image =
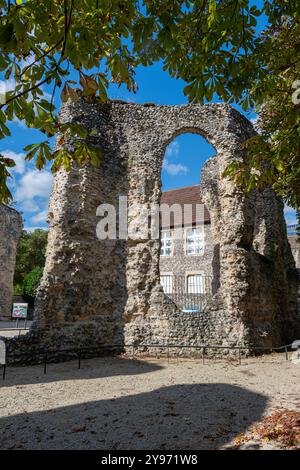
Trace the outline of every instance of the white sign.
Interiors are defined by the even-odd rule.
[[[5,365],[6,363],[6,346],[4,341],[0,340],[0,365]]]
[[[14,303],[13,306],[12,318],[23,318],[23,319],[27,318],[28,303]]]
[[[291,347],[293,350],[297,350],[299,348],[300,350],[300,340],[296,340],[292,343]]]

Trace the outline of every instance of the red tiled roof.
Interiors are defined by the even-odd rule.
[[[178,211],[178,215],[181,211],[183,212],[185,203],[186,204],[192,205],[192,210],[191,217],[188,217],[187,224],[194,224],[197,222],[203,222],[202,218],[203,218],[201,210],[198,214],[196,210],[196,205],[203,205],[203,203],[200,194],[200,185],[194,185],[192,186],[183,187],[172,190],[169,190],[162,193],[160,204],[166,204],[170,207],[174,204],[178,204],[182,209]],[[162,228],[169,227],[169,221],[168,212],[162,208],[161,213],[161,224]],[[204,223],[210,223],[210,216],[207,208],[204,205]],[[174,228],[174,214],[172,211],[170,219],[170,226]],[[178,225],[176,220],[177,216],[175,210],[175,226]]]

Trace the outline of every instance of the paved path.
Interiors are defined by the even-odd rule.
[[[12,328],[16,328],[17,326],[17,322],[15,321],[0,321],[0,331],[1,329]],[[23,329],[25,326],[25,322],[24,320],[20,320],[18,323],[18,328],[22,327]],[[26,327],[30,327],[32,323],[32,321],[27,321],[26,323]]]
[[[32,323],[32,321],[27,321],[26,324],[26,329],[24,329],[26,323],[22,320],[17,323],[16,321],[10,321],[8,322],[4,321],[0,321],[0,336],[7,337],[11,337],[18,336],[21,334],[26,334]]]

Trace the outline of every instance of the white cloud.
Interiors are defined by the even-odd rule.
[[[187,174],[189,170],[189,168],[184,165],[180,164],[176,164],[170,163],[169,162],[166,158],[163,162],[163,170],[164,170],[169,174],[172,176],[176,176],[182,174]]]
[[[0,80],[0,103],[4,104],[6,101],[6,94],[7,92],[15,90],[17,84],[15,79],[14,78],[10,78],[7,80]],[[31,64],[34,59],[34,55],[25,60],[22,60],[20,64],[22,69],[24,70],[27,66]],[[43,93],[42,98],[46,99],[50,101],[52,97],[52,95],[45,90],[45,86],[41,86],[40,88]],[[28,100],[32,99],[32,95],[31,92],[28,96]]]
[[[167,147],[165,155],[163,162],[163,170],[167,172],[169,175],[174,176],[180,175],[188,173],[189,169],[188,167],[180,163],[170,163],[170,159],[178,157],[179,153],[179,143],[175,140]]]
[[[291,215],[295,214],[295,209],[294,209],[291,207],[287,205],[285,205],[284,210],[285,215]]]
[[[179,154],[179,143],[175,140],[176,141],[172,141],[169,145],[166,150],[165,156],[166,158],[177,157]]]
[[[284,208],[284,213],[287,225],[293,225],[297,224],[297,220],[296,213],[295,209],[287,205],[286,204]]]
[[[10,183],[10,187],[14,197],[14,200],[18,207],[24,214],[26,220],[28,217],[28,213],[34,213],[29,221],[36,225],[40,224],[43,225],[46,223],[48,203],[51,191],[53,177],[50,171],[44,170],[40,172],[32,167],[32,164],[24,162],[24,153],[16,153],[9,150],[6,150],[1,153],[6,157],[11,158],[16,162],[16,166],[12,170],[14,174],[14,178]]]
[[[22,211],[24,211],[25,219],[27,219],[28,213],[37,213],[29,218],[29,223],[34,225],[36,229],[41,227],[38,226],[44,226],[47,222],[48,203],[52,185],[52,174],[48,171],[29,170],[28,172],[23,175],[15,185],[15,199]]]
[[[31,200],[36,197],[49,198],[51,192],[52,182],[52,174],[48,171],[43,171],[39,172],[38,170],[30,170],[22,177],[18,183],[15,194],[15,198],[17,202],[21,203],[27,200]]]
[[[24,159],[25,155],[24,153],[16,153],[12,151],[8,150],[3,150],[5,151],[1,151],[1,153],[4,157],[12,159],[15,161],[16,165],[15,167],[11,168],[12,173],[23,174],[24,174],[25,170],[25,163]]]
[[[47,215],[48,211],[47,210],[43,210],[34,216],[30,218],[30,222],[34,224],[46,224],[47,220]]]
[[[33,63],[35,59],[35,57],[33,53],[31,53],[24,59],[23,57],[19,63],[19,64],[22,70],[23,69],[26,67],[27,67]]]
[[[21,205],[22,210],[26,212],[36,212],[40,210],[40,208],[38,204],[33,200],[26,200],[22,202]]]
[[[4,104],[6,101],[6,93],[15,89],[16,83],[14,79],[12,78],[11,78],[7,80],[0,80],[0,103]]]
[[[258,117],[258,116],[255,117],[250,119],[250,122],[255,126],[257,123],[259,118]]]
[[[7,80],[0,80],[0,92],[3,93],[14,90],[15,86],[16,86],[16,82],[14,78],[11,78]]]

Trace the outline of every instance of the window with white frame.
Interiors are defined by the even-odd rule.
[[[204,244],[203,229],[191,228],[186,231],[186,254],[189,255],[200,254],[203,252],[204,248]]]
[[[204,279],[202,275],[200,274],[189,274],[191,275],[187,275],[187,293],[192,294],[203,294],[204,292]]]
[[[161,234],[161,253],[160,251],[161,256],[171,256],[172,252],[172,235],[171,231],[162,231]]]
[[[160,282],[163,288],[165,294],[171,294],[173,290],[173,278],[172,274],[162,274],[160,277]]]

